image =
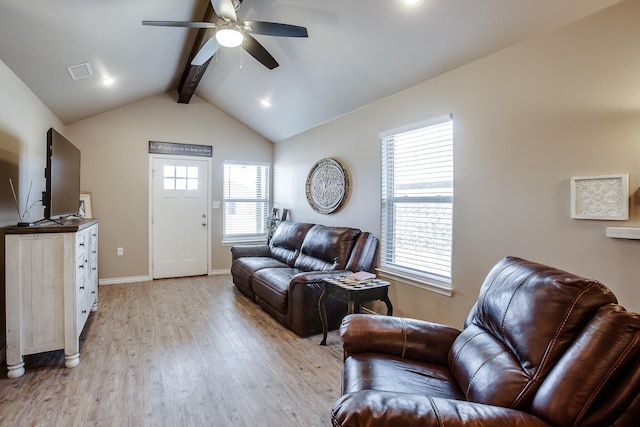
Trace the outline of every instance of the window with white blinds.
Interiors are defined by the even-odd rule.
[[[453,124],[451,116],[447,115],[434,120],[381,134],[382,157],[381,214],[381,269],[422,280],[433,281],[450,289],[451,278],[453,199]]]
[[[265,164],[248,164],[224,162],[223,218],[224,240],[243,240],[266,239],[267,231],[267,222],[269,210],[269,166]]]

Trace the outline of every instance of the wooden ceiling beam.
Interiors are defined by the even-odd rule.
[[[191,65],[192,60],[205,42],[213,35],[209,29],[199,29],[186,65],[182,74],[178,88],[178,103],[189,103],[199,83],[212,59],[199,66]],[[208,2],[202,21],[205,22],[211,22],[215,15],[211,2]]]

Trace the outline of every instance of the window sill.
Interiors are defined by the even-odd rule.
[[[405,284],[436,293],[444,296],[451,297],[453,294],[453,289],[450,284],[432,279],[410,274],[402,271],[380,267],[375,269],[382,278],[389,279]]]
[[[226,238],[222,240],[221,245],[223,246],[246,245],[266,245],[267,243],[266,238],[261,239],[259,238]]]

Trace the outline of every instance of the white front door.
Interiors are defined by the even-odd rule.
[[[195,160],[179,158],[153,158],[152,173],[152,210],[151,215],[152,227],[152,275],[154,279],[161,278],[203,275],[208,273],[208,228],[209,224],[208,205],[208,188],[209,162],[205,160]]]

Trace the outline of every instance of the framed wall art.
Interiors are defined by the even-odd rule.
[[[329,158],[324,158],[314,164],[309,173],[306,182],[305,190],[308,203],[316,212],[323,214],[329,214],[334,212],[342,206],[346,199],[349,188],[349,179],[346,171],[336,160]]]
[[[629,216],[629,174],[612,174],[610,175],[584,176],[571,177],[571,217],[575,219],[620,220],[627,220]]]

